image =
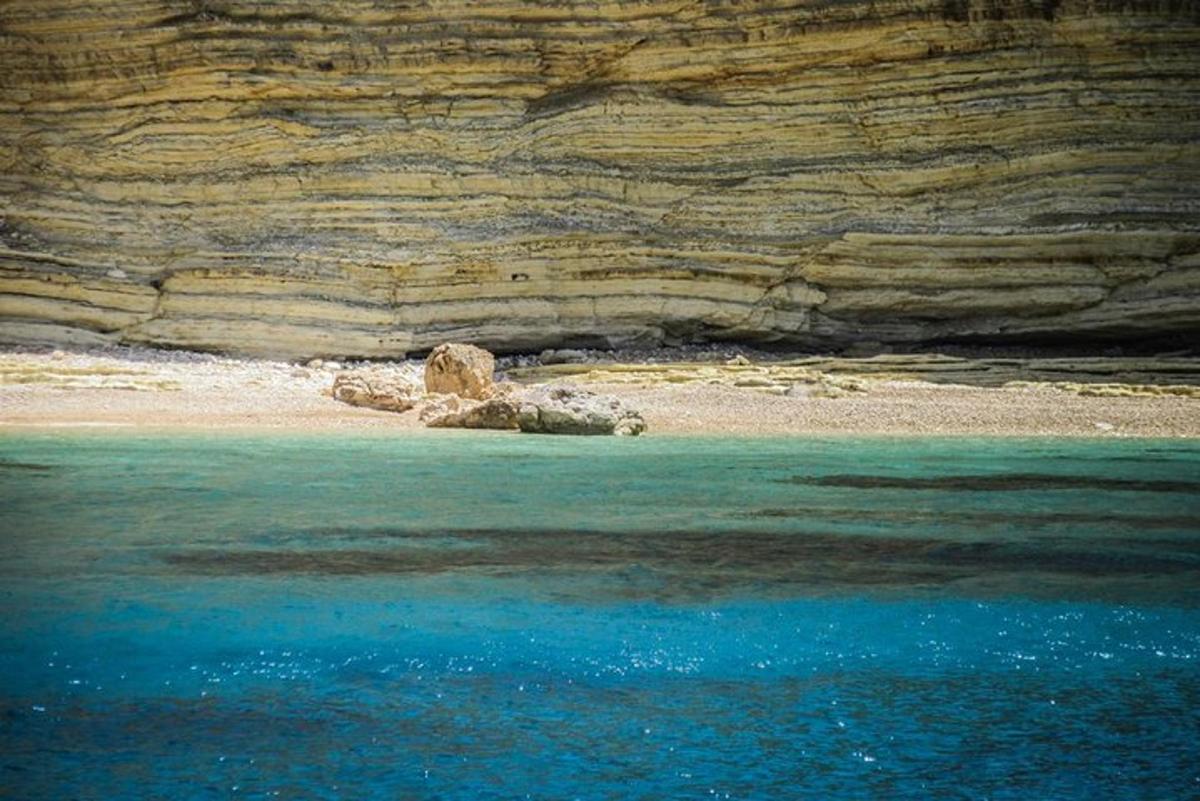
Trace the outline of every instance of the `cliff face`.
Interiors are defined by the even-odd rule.
[[[275,355],[394,355],[453,338],[502,349],[709,337],[820,343],[977,338],[1133,337],[1200,332],[1200,6],[1193,0],[888,0],[586,2],[312,0],[15,0],[0,9],[0,339],[140,342]]]

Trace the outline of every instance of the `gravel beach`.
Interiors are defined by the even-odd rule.
[[[903,375],[897,364],[912,374],[911,360],[838,359],[836,374],[789,366],[758,365],[751,360],[721,361],[692,353],[687,361],[667,370],[653,357],[642,363],[587,364],[543,369],[535,358],[501,360],[501,368],[521,383],[580,383],[590,390],[615,395],[643,413],[650,434],[729,435],[942,435],[1200,437],[1200,403],[1195,386],[1104,383],[1104,394],[1089,394],[1077,384],[1047,381],[978,380],[947,372],[945,360],[928,362],[940,367],[925,380]],[[122,348],[88,352],[10,350],[0,353],[0,428],[102,428],[219,431],[273,430],[410,432],[424,429],[415,410],[399,414],[348,406],[328,396],[335,374],[346,369],[382,370],[419,384],[421,361],[361,364],[316,361],[305,364],[231,358],[188,352]],[[983,375],[973,368],[960,370],[963,376]]]

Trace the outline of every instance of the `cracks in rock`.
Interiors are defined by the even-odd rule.
[[[765,316],[771,311],[780,308],[773,297],[777,291],[785,288],[789,283],[800,281],[823,296],[822,300],[813,304],[790,306],[785,307],[787,311],[811,313],[819,311],[827,296],[823,289],[817,285],[809,283],[805,275],[807,268],[818,258],[844,237],[840,237],[824,243],[782,270],[780,276],[766,284],[759,299],[753,302],[739,321],[730,328],[751,328],[756,317]]]
[[[604,57],[586,68],[586,73],[577,80],[567,80],[556,86],[552,80],[549,90],[540,97],[527,102],[525,115],[526,119],[541,119],[555,116],[605,98],[621,85],[610,80],[615,67],[622,61],[649,41],[649,37],[644,36],[627,45],[622,51]],[[539,53],[541,73],[548,73],[552,68],[544,53]]]
[[[676,224],[676,218],[687,204],[693,199],[710,190],[710,186],[702,185],[686,192],[683,196],[673,200],[657,220],[649,224],[649,227],[654,228]]]

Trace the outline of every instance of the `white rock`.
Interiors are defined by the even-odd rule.
[[[640,413],[627,407],[616,397],[599,395],[572,387],[546,387],[521,395],[517,423],[521,431],[531,433],[586,435],[639,435],[645,431],[646,425]]]

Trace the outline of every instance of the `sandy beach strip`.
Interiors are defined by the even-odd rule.
[[[523,381],[581,382],[587,389],[616,395],[644,414],[649,434],[777,436],[797,435],[1200,437],[1200,398],[1186,394],[1085,395],[1045,382],[983,386],[896,378],[865,359],[858,375],[853,361],[841,363],[838,384],[851,380],[856,389],[827,398],[817,393],[779,394],[780,386],[734,386],[711,378],[691,381],[685,370],[702,370],[706,376],[728,368],[698,361],[668,381],[640,373],[634,364],[618,383],[605,368],[591,373],[525,377]],[[0,433],[34,429],[247,431],[357,431],[397,434],[425,430],[415,410],[398,414],[354,407],[335,401],[327,394],[336,373],[344,369],[385,369],[419,382],[420,362],[362,365],[315,363],[311,366],[168,351],[121,349],[108,352],[0,352]],[[762,375],[773,376],[779,371],[762,368]]]

